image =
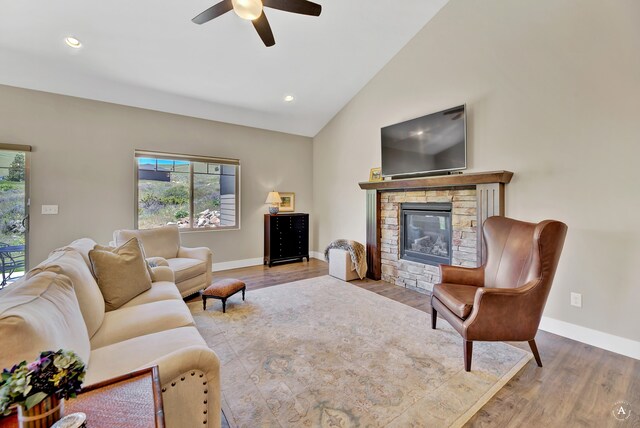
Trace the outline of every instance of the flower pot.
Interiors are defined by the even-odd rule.
[[[27,411],[23,406],[19,406],[18,411],[18,420],[20,428],[49,428],[63,416],[64,400],[61,400],[54,396],[49,396],[39,403]]]

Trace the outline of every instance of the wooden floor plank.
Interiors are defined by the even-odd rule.
[[[536,338],[544,367],[539,369],[533,359],[497,393],[465,426],[470,427],[524,427],[537,426],[550,428],[561,427],[640,427],[640,361],[587,345],[540,330]],[[274,266],[256,266],[213,273],[214,279],[237,278],[246,282],[248,291],[328,274],[328,265],[323,261],[312,259],[308,261]],[[384,282],[365,279],[351,282],[358,286],[427,313],[431,312],[429,296]],[[621,400],[629,402],[635,411],[631,419],[623,423],[616,421],[611,412],[615,403]],[[528,343],[512,343],[513,345],[529,351]]]

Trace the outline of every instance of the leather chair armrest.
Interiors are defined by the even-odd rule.
[[[470,285],[480,287],[484,287],[484,266],[473,268],[469,268],[458,266],[444,265],[440,265],[441,281],[442,283],[446,283],[466,285]]]
[[[175,282],[175,277],[174,273],[172,269],[166,266],[157,266],[151,268],[151,276],[152,282],[159,282],[163,281],[170,282]]]
[[[539,290],[540,279],[535,279],[517,288],[478,288],[475,295],[473,309],[470,315],[464,322],[464,335],[467,340],[484,340],[517,341],[530,340],[534,338],[541,318],[545,300],[536,298],[532,294]]]
[[[205,261],[210,261],[212,257],[212,251],[207,247],[198,247],[192,248],[184,247],[180,247],[177,256],[179,258],[188,258],[197,259]]]

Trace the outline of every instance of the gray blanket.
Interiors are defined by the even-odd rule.
[[[352,262],[356,268],[357,275],[362,279],[366,276],[367,269],[366,252],[364,245],[356,241],[343,239],[339,239],[331,242],[325,250],[325,258],[328,263],[329,261],[329,249],[341,249],[349,252]]]

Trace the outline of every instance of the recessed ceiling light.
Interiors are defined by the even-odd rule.
[[[71,36],[69,36],[64,39],[66,44],[70,47],[75,49],[79,49],[82,45],[82,44],[79,39],[76,38]]]
[[[284,97],[284,101],[286,102],[290,102],[294,101],[295,97],[292,95],[287,95]]]
[[[424,134],[424,131],[419,131],[415,134],[419,136]]]

